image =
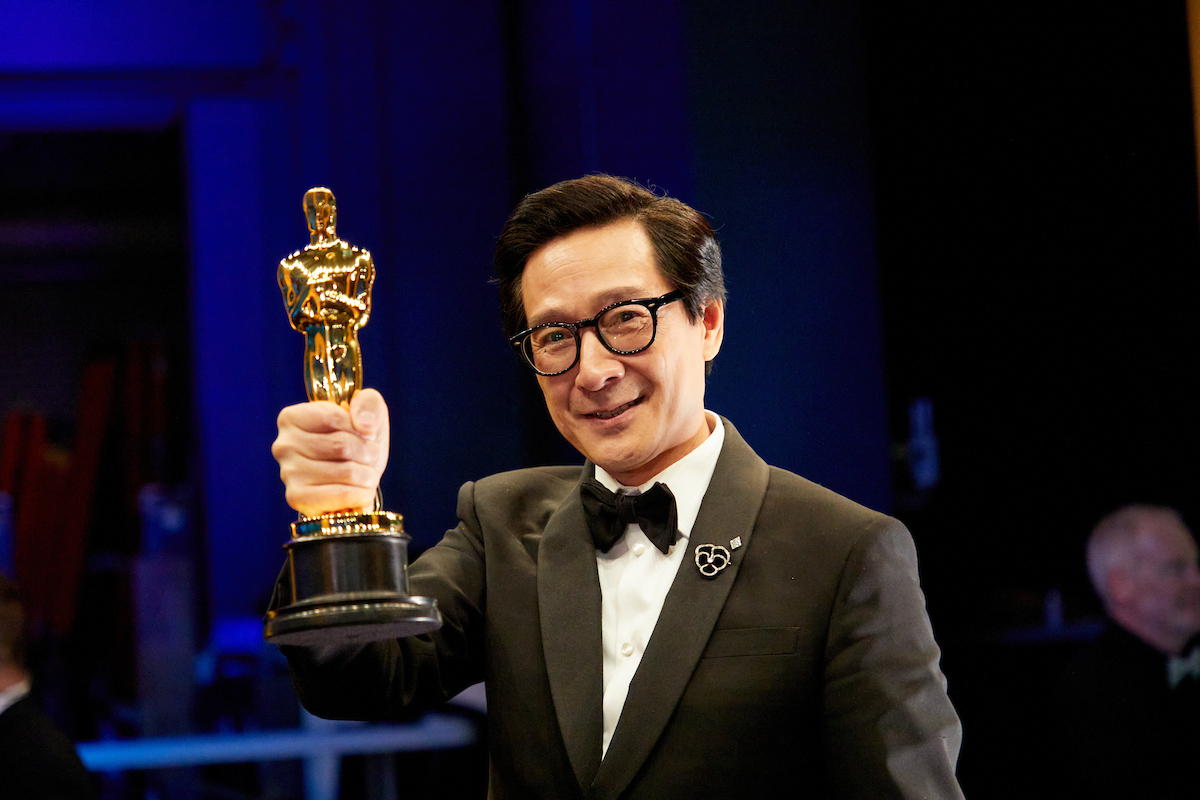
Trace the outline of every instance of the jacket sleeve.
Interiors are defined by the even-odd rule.
[[[458,506],[459,524],[409,566],[409,594],[435,598],[444,621],[441,629],[431,633],[364,644],[311,646],[279,646],[289,663],[293,683],[303,706],[316,716],[332,719],[382,720],[434,707],[484,678],[483,640],[485,596],[485,557],[479,521],[475,510],[473,482],[460,488]]]
[[[954,770],[961,742],[961,725],[946,693],[946,681],[939,667],[940,650],[935,642],[919,584],[915,549],[910,534],[899,521],[884,517],[873,521],[850,549],[840,577],[830,623],[826,652],[824,702],[830,783],[836,798],[962,798]]]

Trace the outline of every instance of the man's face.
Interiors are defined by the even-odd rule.
[[[1130,571],[1133,610],[1147,630],[1159,632],[1160,641],[1177,642],[1179,647],[1200,630],[1200,569],[1197,565],[1197,547],[1188,530],[1173,517],[1166,514],[1146,515],[1137,535],[1138,564]]]
[[[621,357],[605,349],[590,326],[581,332],[580,362],[566,373],[551,377],[537,376],[549,411],[558,429],[574,447],[625,485],[641,485],[702,443],[709,433],[703,410],[704,364],[719,351],[723,330],[723,308],[719,301],[710,302],[699,320],[691,321],[681,300],[659,308],[657,338],[646,351]],[[523,303],[529,325],[589,319],[606,306],[620,301],[661,296],[675,289],[658,269],[651,242],[639,222],[623,220],[602,227],[582,229],[547,243],[530,256],[522,276]]]

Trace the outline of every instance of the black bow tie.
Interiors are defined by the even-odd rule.
[[[602,552],[608,552],[625,531],[628,524],[637,523],[655,546],[666,555],[674,541],[678,529],[675,497],[664,484],[657,483],[644,493],[630,496],[622,490],[615,494],[593,478],[581,483],[581,498],[595,546]]]

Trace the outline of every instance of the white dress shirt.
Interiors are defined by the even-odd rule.
[[[631,494],[645,491],[658,482],[665,484],[675,496],[680,536],[665,555],[652,544],[638,524],[630,524],[622,538],[606,553],[596,552],[602,600],[603,688],[603,725],[602,756],[606,752],[620,717],[631,682],[652,634],[666,596],[687,550],[687,543],[721,451],[724,438],[724,428],[715,414],[704,411],[711,433],[700,446],[639,487],[623,487],[600,467],[596,466],[596,478],[612,492],[622,488]]]

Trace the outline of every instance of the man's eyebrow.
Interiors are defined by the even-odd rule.
[[[645,298],[647,295],[646,288],[640,286],[627,286],[614,288],[600,295],[597,299],[599,304],[596,311],[614,303]]]
[[[597,313],[602,309],[616,303],[644,298],[656,295],[648,295],[645,286],[629,286],[615,287],[600,294],[596,297],[596,303],[592,313]],[[579,318],[570,318],[567,314],[557,307],[551,307],[528,319],[527,323],[528,327],[535,327],[542,324],[576,322]]]

